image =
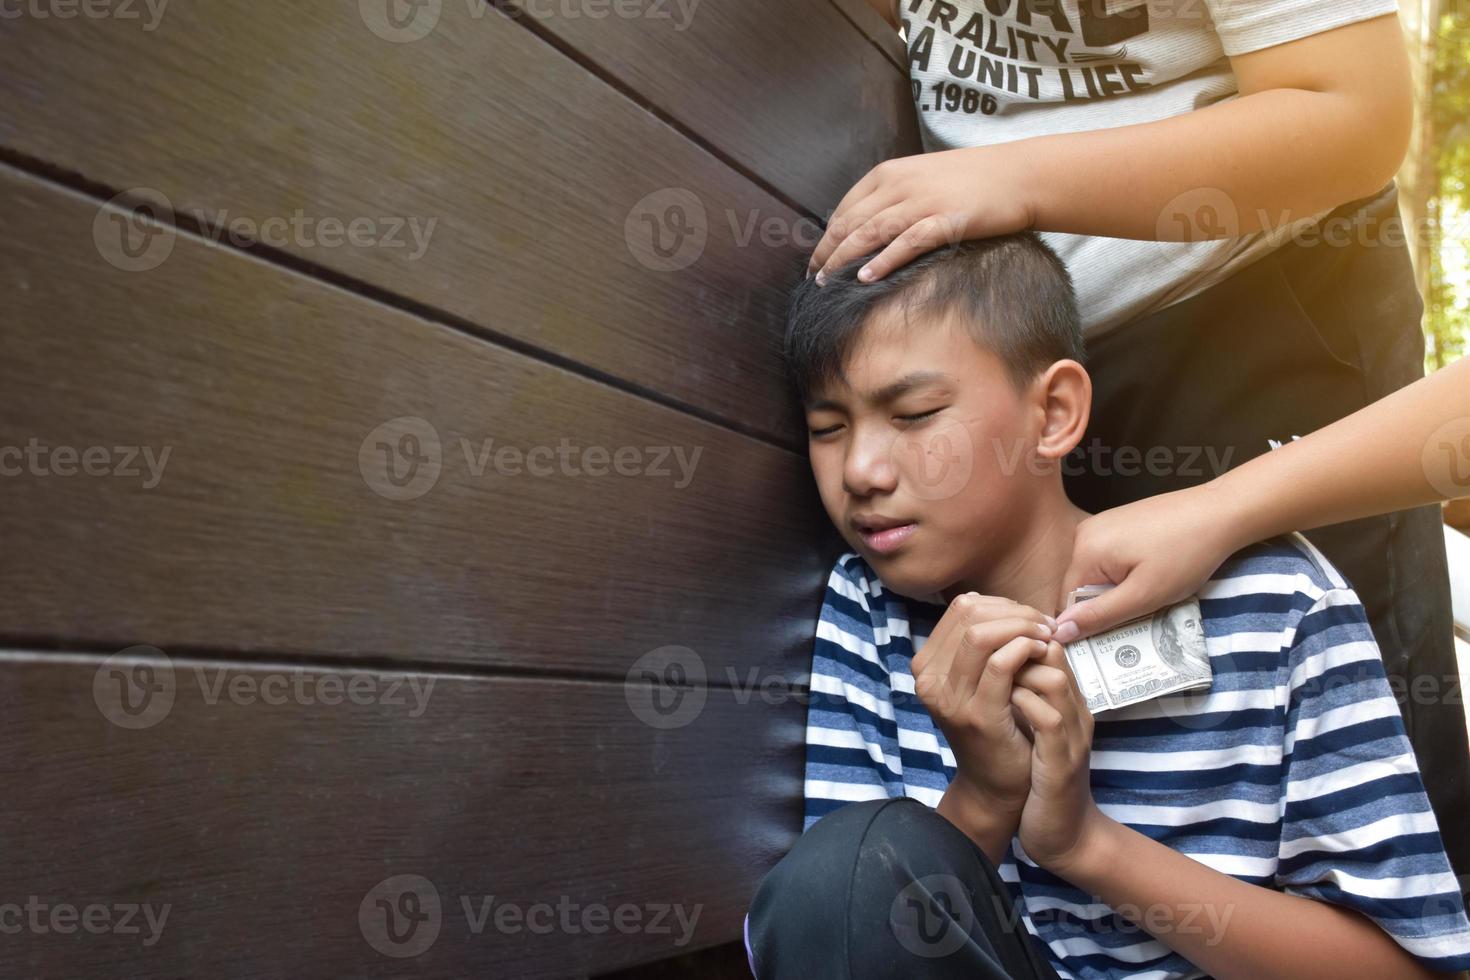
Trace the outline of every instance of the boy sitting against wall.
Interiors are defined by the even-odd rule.
[[[1066,498],[1059,467],[1087,429],[1091,393],[1073,290],[1063,263],[1032,232],[941,247],[871,285],[856,281],[859,259],[825,281],[800,283],[791,303],[785,354],[806,411],[812,469],[827,513],[851,548],[832,568],[816,633],[807,735],[804,834],[759,885],[746,920],[747,951],[757,980],[889,977],[1410,978],[1470,968],[1470,925],[1365,613],[1351,586],[1302,535],[1267,540],[1233,555],[1198,594],[1213,680],[1207,694],[1173,694],[1091,716],[1053,632],[1076,525],[1087,515]]]

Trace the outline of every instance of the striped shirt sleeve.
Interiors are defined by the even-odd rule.
[[[830,574],[814,640],[807,724],[803,832],[823,816],[849,802],[903,795],[901,768],[898,758],[886,758],[881,746],[896,741],[889,675],[877,651],[878,636],[866,580],[840,560]]]
[[[1362,605],[1351,588],[1331,588],[1311,604],[1298,623],[1287,661],[1280,839],[1275,884],[1285,892],[1345,906],[1367,916],[1431,970],[1454,971],[1470,968],[1470,928],[1459,886],[1447,858],[1402,718]]]

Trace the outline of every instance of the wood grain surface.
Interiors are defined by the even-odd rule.
[[[622,677],[643,654],[672,644],[697,650],[716,683],[753,670],[799,670],[826,562],[818,546],[823,520],[804,461],[795,455],[604,385],[179,233],[161,266],[133,273],[110,264],[118,233],[110,212],[9,171],[0,173],[0,205],[9,217],[0,259],[10,301],[0,373],[0,445],[38,448],[17,474],[0,482],[0,531],[10,559],[0,565],[0,619],[13,639],[53,638],[90,650],[141,639],[164,647],[431,662]],[[91,476],[53,454],[97,447],[110,461]],[[427,459],[410,485],[393,487],[388,468],[407,476],[414,455]]]
[[[566,977],[682,954],[736,935],[760,874],[789,848],[799,825],[799,766],[804,708],[798,701],[754,707],[714,691],[680,728],[645,724],[620,685],[233,664],[130,653],[105,659],[21,651],[0,654],[6,859],[0,873],[0,915],[6,917],[6,976],[168,978],[381,977],[385,978]]]

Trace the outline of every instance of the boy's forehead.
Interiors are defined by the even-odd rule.
[[[871,317],[857,333],[836,376],[814,390],[807,399],[808,404],[854,400],[881,402],[918,387],[951,386],[975,383],[981,352],[966,330],[944,317],[917,316],[907,317],[890,313]]]
[[[884,403],[916,389],[935,387],[953,388],[960,384],[959,379],[948,373],[935,369],[919,369],[905,372],[864,377],[855,384],[852,379],[842,376],[813,391],[807,399],[807,408],[818,408],[853,401]]]

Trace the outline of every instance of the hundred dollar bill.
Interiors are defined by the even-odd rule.
[[[1198,601],[1194,597],[1130,621],[1095,636],[1066,645],[1068,659],[1090,712],[1094,714],[1177,692],[1208,689],[1213,681]],[[1093,598],[1113,586],[1085,586],[1069,594],[1067,606]]]

